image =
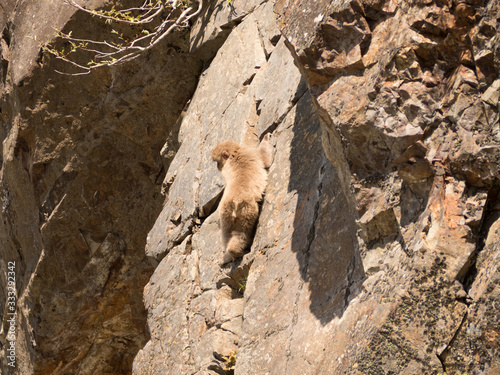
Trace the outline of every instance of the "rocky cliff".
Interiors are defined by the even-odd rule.
[[[250,0],[210,1],[188,31],[182,30],[134,62],[76,77],[56,74],[66,66],[43,54],[30,36],[47,37],[53,27],[104,36],[93,19],[58,1],[10,1],[1,7],[1,133],[2,137],[0,303],[3,319],[1,342],[2,372],[28,374],[383,374],[500,374],[500,204],[499,37],[500,2],[476,0],[263,2]],[[273,134],[274,158],[253,244],[242,260],[220,267],[222,253],[217,207],[224,183],[209,155],[216,143],[228,139],[255,145],[267,133]],[[9,366],[9,274],[15,272],[16,371]],[[96,0],[87,6],[103,6]]]
[[[55,28],[64,27],[77,35],[105,35],[96,20],[63,3],[51,1],[27,2],[12,2],[3,15],[1,111],[3,150],[0,180],[2,202],[1,233],[1,275],[0,310],[3,316],[3,333],[8,333],[7,276],[9,262],[15,262],[16,300],[16,368],[18,374],[129,373],[136,353],[147,341],[146,317],[142,294],[154,268],[144,253],[147,234],[159,213],[164,199],[160,193],[165,167],[160,151],[196,86],[203,62],[189,53],[189,34],[184,31],[174,36],[159,49],[130,64],[84,76],[59,75],[55,70],[66,71],[69,67],[40,52],[37,41],[52,36]],[[2,371],[12,374],[7,349],[10,345],[2,334],[1,349]]]

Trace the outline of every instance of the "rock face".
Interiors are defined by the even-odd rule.
[[[0,186],[2,196],[0,281],[8,286],[8,261],[16,261],[17,371],[23,374],[290,374],[500,374],[500,204],[499,51],[499,1],[276,1],[233,0],[209,2],[189,32],[178,32],[167,43],[131,64],[81,77],[56,75],[64,66],[39,53],[27,35],[45,36],[52,25],[84,33],[91,19],[60,4],[60,16],[49,19],[52,2],[41,1],[31,8],[7,0],[3,16],[1,109],[3,150]],[[271,132],[275,154],[253,244],[242,260],[220,267],[223,255],[217,209],[224,182],[209,154],[218,142],[229,139],[252,145]],[[8,329],[7,288],[2,288],[0,309],[3,313],[2,371],[8,373],[5,333]],[[33,14],[44,20],[30,29]]]
[[[497,16],[499,9],[498,1],[436,1],[414,2],[382,1],[317,2],[310,8],[294,3],[279,1],[275,6],[281,29],[309,86],[323,126],[323,145],[328,158],[350,186],[355,198],[359,229],[359,240],[366,278],[360,294],[352,300],[342,319],[333,325],[332,342],[325,342],[324,354],[319,355],[316,373],[382,374],[391,373],[444,373],[491,374],[500,372],[499,345],[499,310],[493,307],[498,301],[498,265],[494,259],[499,250],[498,225],[498,158],[500,154],[498,88],[499,45]]]
[[[144,254],[147,233],[162,208],[161,183],[165,173],[160,150],[195,88],[203,62],[188,53],[188,33],[184,32],[174,36],[165,45],[131,64],[114,69],[103,69],[86,76],[70,76],[58,74],[54,70],[63,71],[69,67],[46,56],[40,57],[38,44],[27,36],[41,40],[63,25],[74,34],[83,34],[92,20],[80,12],[71,17],[74,8],[51,1],[37,1],[27,7],[19,1],[7,14],[2,43],[2,71],[1,114],[3,150],[0,178],[2,209],[0,224],[1,242],[1,276],[0,309],[3,315],[3,333],[9,328],[6,302],[8,262],[15,262],[17,320],[16,325],[16,371],[20,374],[77,374],[130,373],[134,355],[147,342],[146,315],[142,299],[143,289],[155,269]],[[1,343],[2,373],[13,373],[6,358],[8,345],[3,334]],[[34,16],[42,21],[33,23]],[[104,33],[97,27],[93,32]]]

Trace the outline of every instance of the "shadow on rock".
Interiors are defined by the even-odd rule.
[[[356,213],[346,194],[350,194],[348,186],[343,186],[336,170],[327,159],[322,148],[320,124],[310,96],[307,92],[297,104],[297,113],[293,128],[294,136],[291,144],[290,161],[291,175],[287,191],[296,191],[297,201],[292,240],[292,250],[296,255],[300,265],[301,276],[307,283],[309,289],[310,307],[311,311],[324,326],[336,317],[341,317],[355,293],[354,284],[363,279],[364,274],[357,237]]]

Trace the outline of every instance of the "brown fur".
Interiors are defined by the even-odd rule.
[[[244,255],[244,251],[250,244],[259,213],[258,203],[262,200],[267,181],[267,169],[272,163],[272,147],[269,134],[267,134],[258,148],[239,145],[232,141],[226,141],[218,144],[212,152],[212,156],[224,178],[226,186],[220,204],[220,221],[223,243],[226,250],[223,263],[227,263]]]

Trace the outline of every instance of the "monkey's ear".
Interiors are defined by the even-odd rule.
[[[230,155],[228,151],[223,151],[222,155],[224,159],[228,159]]]

